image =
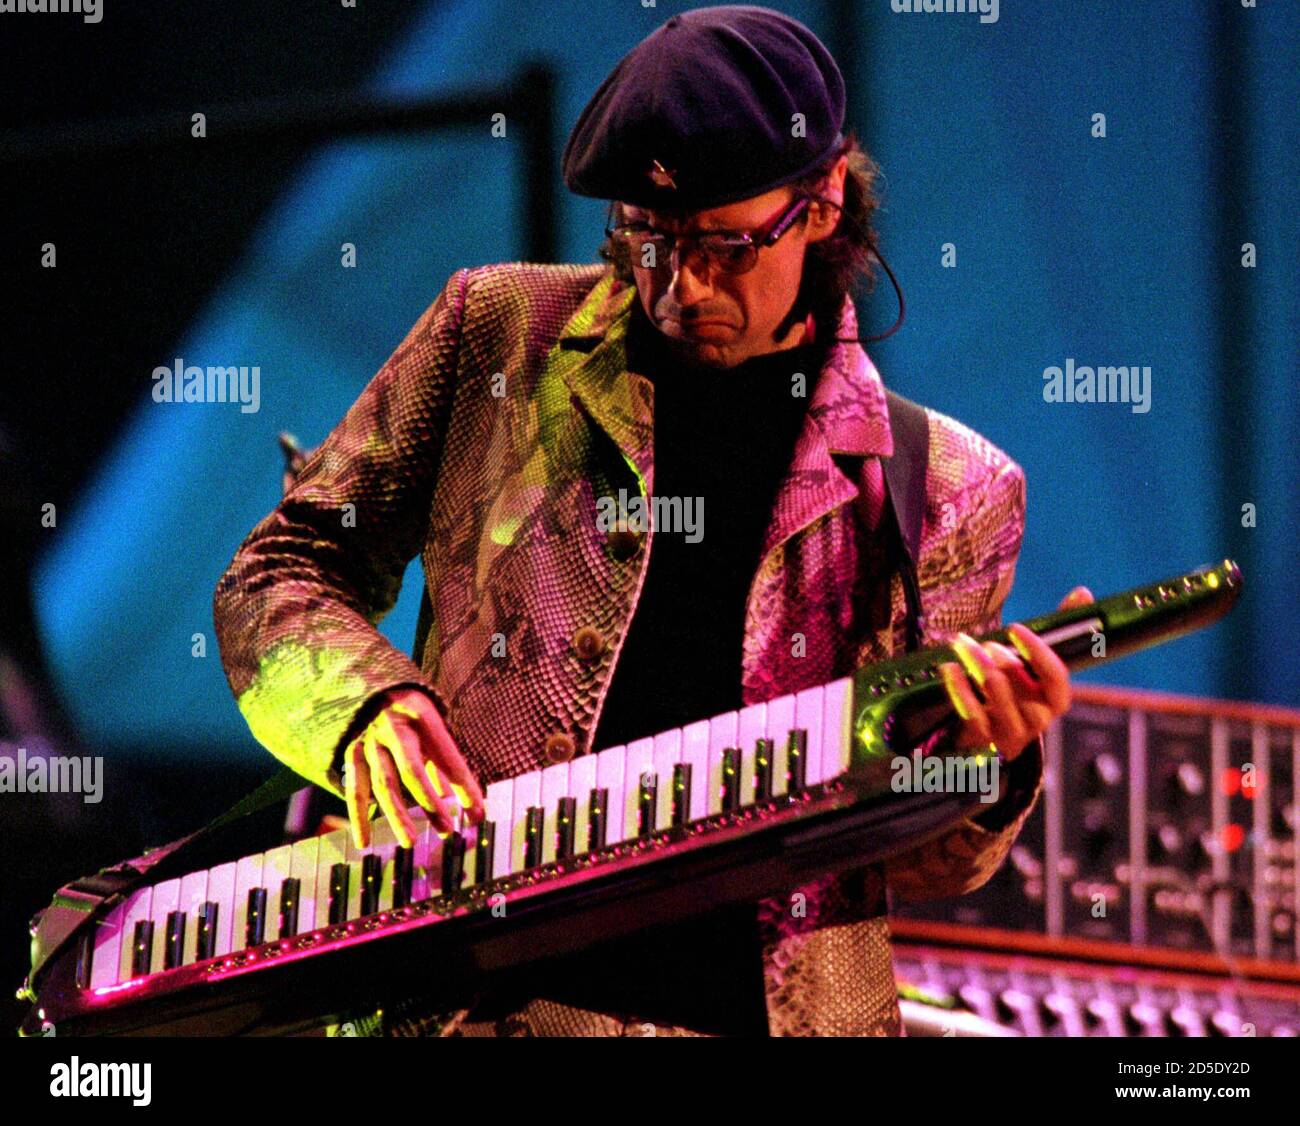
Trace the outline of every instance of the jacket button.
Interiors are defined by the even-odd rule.
[[[575,753],[575,743],[573,737],[564,732],[554,732],[547,737],[544,746],[544,755],[547,761],[551,763],[567,762],[573,758]]]
[[[608,551],[617,561],[627,561],[634,557],[640,549],[642,540],[642,534],[628,529],[613,529],[607,533],[606,541]]]
[[[605,651],[606,643],[603,634],[595,628],[590,626],[585,626],[578,629],[575,633],[572,640],[573,648],[581,659],[588,662],[596,660]]]

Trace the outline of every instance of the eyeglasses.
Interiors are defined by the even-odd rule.
[[[675,234],[659,231],[644,222],[612,226],[617,201],[611,204],[605,230],[607,236],[622,246],[632,257],[634,263],[648,269],[659,269],[669,265],[677,248],[681,245],[684,254],[698,253],[710,267],[731,274],[744,274],[755,267],[761,247],[774,245],[793,225],[812,201],[808,196],[802,196],[790,204],[769,222],[758,228],[735,231],[704,231]]]

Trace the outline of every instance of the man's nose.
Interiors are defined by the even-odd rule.
[[[668,290],[670,296],[680,307],[687,307],[697,303],[709,296],[712,287],[698,271],[702,256],[694,253],[683,256],[680,245],[673,248],[671,259],[672,275]]]

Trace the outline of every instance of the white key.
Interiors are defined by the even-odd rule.
[[[712,815],[722,811],[722,750],[737,746],[737,732],[738,716],[736,712],[728,712],[710,719],[707,783],[707,814]]]
[[[709,769],[710,721],[704,720],[693,723],[682,729],[681,762],[691,766],[691,791],[689,820],[694,821],[707,816],[710,790]]]
[[[822,781],[827,781],[845,774],[848,768],[851,743],[852,709],[852,692],[851,679],[847,677],[825,684],[822,756]]]
[[[766,703],[762,703],[742,708],[738,715],[738,744],[741,750],[742,760],[741,787],[741,807],[751,806],[755,800],[755,780],[756,742],[758,738],[767,736],[766,717]]]
[[[541,804],[541,779],[539,771],[531,771],[513,779],[512,794],[511,841],[509,873],[521,872],[526,868],[527,836],[527,810]]]
[[[570,761],[569,782],[570,789],[569,795],[575,799],[576,815],[574,834],[574,854],[580,855],[588,851],[589,817],[591,792],[597,785],[598,760],[596,755],[588,754]]]
[[[768,737],[773,741],[772,778],[772,795],[782,795],[788,793],[788,747],[791,730],[796,726],[794,720],[796,699],[794,695],[786,695],[767,702],[767,719]]]
[[[165,961],[167,918],[171,913],[179,910],[180,890],[180,879],[172,879],[158,884],[154,888],[149,917],[154,924],[150,971],[158,972],[164,969]]]
[[[623,813],[625,806],[624,771],[626,747],[616,746],[597,753],[597,787],[607,789],[608,793],[605,814],[606,835],[604,844],[612,845],[625,839],[625,817]]]
[[[118,982],[124,982],[135,977],[132,970],[134,950],[134,941],[135,927],[137,923],[149,919],[152,901],[152,888],[142,888],[132,893],[124,904]]]
[[[299,895],[297,933],[302,934],[315,929],[317,912],[316,899],[316,885],[319,862],[320,837],[312,836],[301,840],[292,845],[290,868],[291,877],[299,880]]]
[[[824,701],[824,691],[821,685],[797,693],[795,700],[795,727],[804,729],[807,733],[806,745],[805,784],[811,786],[821,782],[822,741]]]
[[[627,745],[624,760],[624,798],[622,808],[623,831],[621,839],[635,839],[639,836],[640,824],[640,796],[643,783],[654,770],[654,738],[649,737],[638,739]]]
[[[237,864],[232,862],[211,869],[208,875],[206,901],[216,904],[216,934],[213,957],[231,954],[236,908],[236,892]]]
[[[492,879],[502,878],[510,873],[513,814],[513,779],[504,779],[489,785],[485,797],[486,820],[494,824],[495,838],[492,842]]]
[[[541,802],[545,810],[546,821],[543,848],[543,863],[549,864],[555,861],[558,824],[558,805],[561,798],[569,795],[569,762],[555,763],[541,772]]]
[[[116,984],[120,981],[121,961],[122,928],[126,907],[124,903],[112,909],[98,925],[95,933],[90,984],[92,989],[99,990]]]
[[[205,870],[184,876],[180,885],[179,908],[185,915],[184,939],[182,949],[182,964],[187,965],[197,960],[197,953],[199,914],[207,898],[208,872]]]
[[[247,949],[248,898],[251,890],[262,886],[263,857],[260,853],[240,859],[237,863],[235,884],[231,942],[231,952],[238,952]]]
[[[315,917],[313,930],[329,926],[331,874],[334,865],[347,862],[350,829],[339,829],[319,837],[315,897]],[[350,885],[356,881],[350,879]]]
[[[657,777],[658,793],[655,821],[656,830],[671,827],[675,767],[681,760],[682,729],[674,729],[654,736],[653,767]]]
[[[281,895],[283,882],[290,876],[291,869],[292,845],[283,845],[264,853],[263,880],[262,886],[267,890],[267,911],[264,932],[264,941],[269,942],[280,938]]]

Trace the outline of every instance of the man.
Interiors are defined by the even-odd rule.
[[[251,532],[216,590],[215,616],[229,682],[256,738],[309,779],[346,798],[356,840],[367,842],[373,800],[406,842],[416,830],[406,807],[418,803],[441,831],[451,831],[457,803],[471,825],[483,817],[481,785],[824,682],[901,649],[909,616],[887,527],[883,461],[897,452],[880,380],[859,345],[849,287],[868,261],[873,167],[844,130],[844,87],[834,60],[806,27],[769,9],[720,6],[675,16],[621,61],[584,111],[565,149],[565,181],[576,192],[616,201],[604,268],[515,264],[459,271],[311,460],[279,507]],[[1024,475],[1006,456],[954,421],[928,411],[928,470],[917,574],[928,642],[957,638],[963,662],[943,668],[966,747],[996,745],[1009,765],[1001,798],[981,815],[885,866],[860,869],[658,934],[608,944],[540,970],[524,991],[484,998],[470,1011],[389,1021],[404,1030],[468,1034],[888,1034],[900,1031],[885,917],[887,898],[959,894],[982,884],[1003,859],[1037,795],[1042,765],[1037,737],[1069,704],[1067,671],[1029,630],[1017,629],[1017,651],[961,638],[997,626],[1023,533]],[[394,602],[407,561],[422,552],[428,596],[415,665],[372,628]],[[696,529],[601,526],[610,499],[647,495],[678,500]]]

